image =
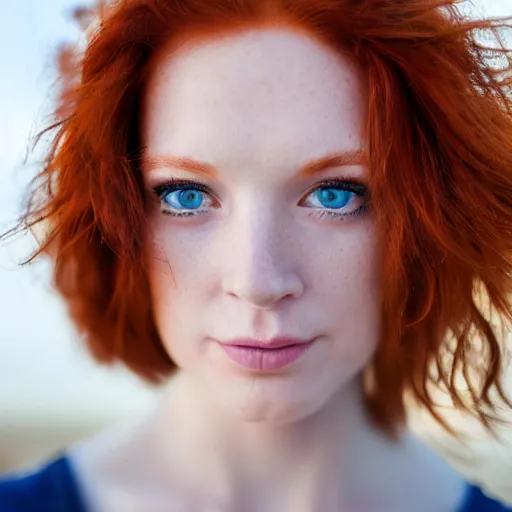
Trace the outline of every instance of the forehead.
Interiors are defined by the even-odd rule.
[[[329,152],[360,147],[365,123],[366,94],[360,71],[350,58],[339,53],[306,34],[289,29],[265,28],[221,37],[217,39],[188,41],[178,48],[170,48],[159,57],[149,81],[144,100],[143,142],[152,153],[173,153],[207,159],[216,158],[224,165],[222,148],[229,148],[232,160],[234,152],[252,159],[256,153],[270,158],[292,156],[305,159],[322,156]]]

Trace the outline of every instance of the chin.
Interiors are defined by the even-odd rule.
[[[218,393],[214,393],[214,398],[220,407],[231,416],[243,421],[253,423],[287,424],[301,421],[313,415],[323,407],[336,392],[334,388],[313,385],[312,381],[305,382],[301,380],[279,376],[258,377],[243,378],[242,382],[224,382]]]

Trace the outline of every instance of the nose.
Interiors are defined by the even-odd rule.
[[[234,222],[227,230],[230,243],[225,244],[227,254],[225,254],[223,286],[224,292],[259,309],[269,309],[276,306],[280,300],[300,297],[304,290],[303,282],[298,273],[297,259],[292,257],[293,249],[289,239],[292,234],[285,227],[280,225],[267,209],[265,213],[259,212],[252,215],[248,214]]]

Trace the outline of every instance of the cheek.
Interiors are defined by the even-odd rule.
[[[310,261],[310,265],[314,265],[314,280],[323,292],[333,297],[338,297],[338,301],[346,306],[352,301],[368,300],[372,302],[378,299],[380,282],[379,251],[373,226],[369,223],[345,233],[337,233],[337,237],[331,236],[322,241],[318,241],[314,246],[323,248],[314,255],[310,254],[306,255]]]
[[[209,262],[203,257],[204,251],[199,251],[197,241],[186,236],[181,236],[180,227],[173,226],[168,217],[159,213],[157,218],[153,220],[151,235],[145,242],[150,282],[153,294],[158,303],[162,300],[170,300],[165,297],[174,298],[179,289],[181,295],[188,291],[196,288],[195,284],[201,282],[201,273],[205,272],[205,265]]]
[[[204,258],[205,252],[197,249],[197,243],[193,243],[185,237],[177,236],[177,228],[169,226],[168,218],[162,216],[162,220],[157,220],[154,224],[151,237],[148,237],[145,243],[145,250],[151,296],[156,324],[163,343],[174,360],[179,363],[185,355],[179,353],[187,344],[181,346],[175,341],[189,338],[190,334],[197,331],[198,317],[207,305],[209,300],[208,292],[209,288],[208,276],[214,275],[209,268],[209,258]]]
[[[350,235],[343,238],[343,243],[331,247],[334,251],[326,252],[323,257],[316,260],[315,268],[317,287],[318,300],[332,321],[332,330],[337,341],[335,348],[339,356],[361,362],[372,355],[380,336],[380,309],[381,305],[379,251],[373,229],[359,229]]]

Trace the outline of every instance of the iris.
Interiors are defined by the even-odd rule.
[[[316,196],[321,205],[327,208],[334,209],[339,209],[345,207],[350,201],[351,197],[354,193],[350,191],[346,190],[338,189],[331,187],[323,187],[316,190],[315,193]]]
[[[184,189],[169,192],[164,198],[164,201],[170,206],[177,209],[195,209],[200,207],[203,201],[203,194],[201,191],[193,189]]]

